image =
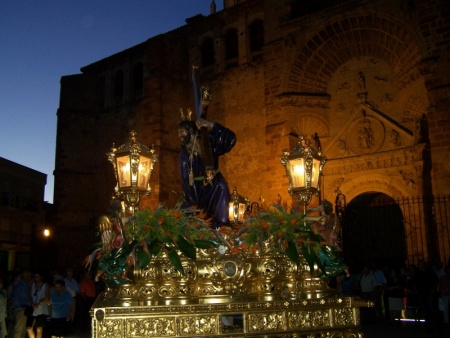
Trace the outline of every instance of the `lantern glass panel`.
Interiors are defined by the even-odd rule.
[[[124,155],[126,156],[121,156],[116,158],[116,164],[118,179],[119,188],[126,188],[131,187],[131,175],[130,160],[130,156],[128,155]]]
[[[316,159],[313,159],[313,163],[311,177],[311,187],[317,189],[318,189],[319,176],[320,172],[319,170],[320,166],[320,161]]]
[[[141,156],[139,165],[138,170],[138,177],[137,188],[140,190],[146,190],[147,188],[150,176],[151,166],[151,159],[143,156]]]
[[[238,220],[238,222],[242,222],[244,221],[244,217],[246,206],[244,203],[239,203]]]
[[[230,202],[229,205],[229,219],[230,221],[234,221],[235,217],[234,219],[234,202]]]
[[[293,159],[289,160],[289,161],[291,180],[293,188],[303,188],[306,186],[305,177],[305,163],[304,158],[296,158],[298,159]]]

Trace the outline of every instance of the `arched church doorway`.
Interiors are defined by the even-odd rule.
[[[406,259],[406,240],[402,212],[398,204],[390,197],[382,193],[376,192],[369,192],[357,196],[348,204],[342,217],[342,238],[343,258],[352,271],[356,272],[360,272],[364,265],[376,262],[380,267],[386,265],[392,268],[396,268],[402,266]]]

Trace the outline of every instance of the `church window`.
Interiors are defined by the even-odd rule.
[[[228,60],[238,57],[239,54],[238,49],[238,33],[237,29],[230,29],[226,32],[225,37],[225,59]]]
[[[116,103],[121,103],[123,102],[124,94],[124,75],[122,70],[118,70],[115,74],[114,79],[114,99]]]
[[[263,21],[261,20],[256,20],[250,25],[249,29],[250,45],[250,52],[252,52],[261,51],[263,47],[264,43],[264,28]]]
[[[132,73],[132,80],[131,84],[132,90],[132,97],[138,97],[142,96],[143,92],[144,76],[144,71],[143,64],[142,62],[138,62],[133,66]]]
[[[213,40],[211,37],[206,37],[201,45],[201,65],[202,67],[206,67],[214,64],[215,60],[214,53],[214,45]]]

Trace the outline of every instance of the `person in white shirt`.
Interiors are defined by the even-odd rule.
[[[363,269],[363,273],[362,273],[360,281],[361,295],[362,298],[370,300],[373,300],[373,292],[375,285],[375,278],[371,270],[366,266]]]
[[[29,338],[41,338],[43,335],[43,330],[46,326],[49,313],[49,309],[47,304],[44,304],[41,302],[49,297],[49,286],[44,280],[43,273],[36,272],[34,275],[34,281],[31,287],[31,301],[33,309],[32,317],[27,317],[27,332]]]

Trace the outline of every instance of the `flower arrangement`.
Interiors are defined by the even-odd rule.
[[[287,203],[280,200],[270,207],[261,211],[246,221],[237,236],[241,242],[240,246],[251,251],[261,250],[265,241],[269,241],[271,249],[284,254],[293,262],[297,264],[301,264],[301,255],[305,259],[310,269],[310,273],[314,274],[317,266],[323,275],[335,275],[344,270],[345,264],[341,261],[339,250],[330,245],[321,235],[316,229],[316,224],[306,220],[305,214],[300,211],[300,205],[292,207],[288,207]]]
[[[180,253],[191,259],[196,260],[197,249],[216,249],[221,247],[234,253],[262,251],[265,245],[269,245],[272,251],[281,254],[285,254],[293,263],[300,264],[302,255],[309,266],[312,275],[317,266],[323,275],[334,275],[340,272],[345,268],[345,264],[341,261],[339,252],[327,243],[321,235],[316,231],[313,223],[307,221],[299,206],[289,208],[286,203],[279,201],[268,208],[261,208],[260,211],[250,217],[238,228],[224,226],[219,229],[212,229],[210,221],[204,213],[198,210],[188,209],[182,210],[178,208],[168,209],[164,205],[160,205],[154,209],[146,209],[138,212],[122,225],[117,213],[113,222],[114,238],[108,240],[107,250],[98,249],[88,257],[88,262],[91,267],[94,260],[98,259],[98,270],[110,276],[110,283],[121,284],[129,282],[124,276],[128,266],[136,266],[143,268],[151,262],[152,258],[164,252],[176,270],[184,274]]]
[[[217,231],[212,231],[209,221],[204,213],[193,210],[168,209],[161,205],[152,210],[148,209],[139,212],[126,223],[126,234],[142,245],[136,251],[136,261],[140,268],[145,267],[150,261],[152,257],[157,255],[163,251],[167,254],[172,264],[180,273],[184,274],[184,272],[178,251],[182,253],[192,260],[196,260],[196,249],[205,249],[216,248],[220,242],[220,237]]]

